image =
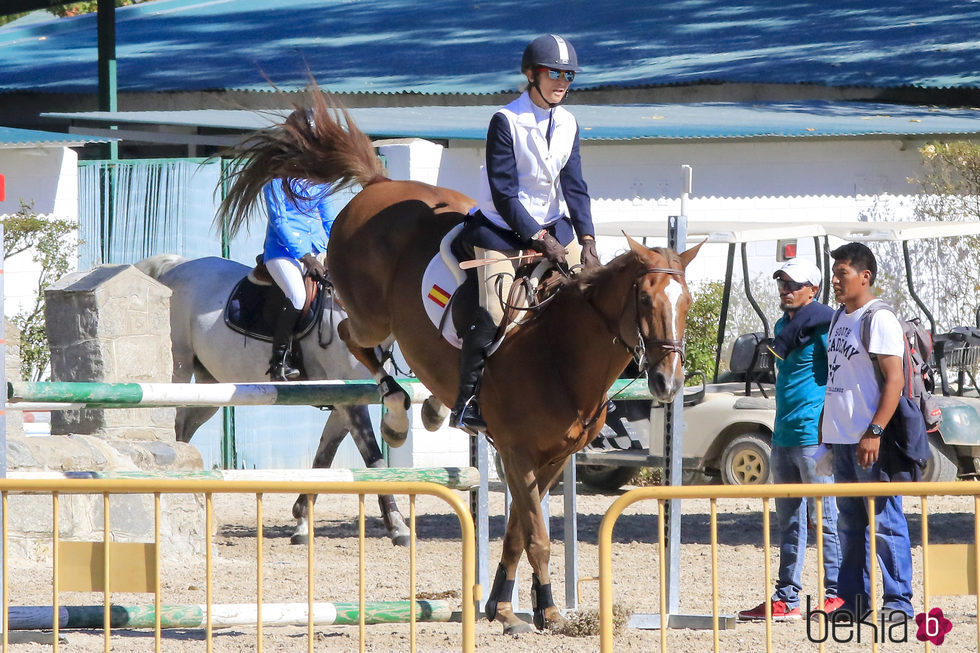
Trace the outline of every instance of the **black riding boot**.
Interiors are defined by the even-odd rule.
[[[282,307],[276,317],[275,330],[274,329],[272,356],[268,373],[272,381],[289,381],[297,378],[301,375],[301,371],[293,367],[290,356],[293,331],[302,312],[289,305]]]
[[[487,426],[481,415],[476,395],[479,382],[482,376],[488,349],[492,344],[497,331],[497,326],[486,309],[478,308],[472,324],[463,335],[460,359],[460,379],[457,399],[450,416],[450,426],[474,433],[485,431]]]

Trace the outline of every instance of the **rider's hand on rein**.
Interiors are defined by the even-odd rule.
[[[327,277],[326,269],[312,253],[308,253],[301,258],[301,260],[305,265],[310,277],[317,281],[325,281]]]
[[[566,250],[557,240],[554,236],[543,229],[533,236],[530,242],[531,248],[543,254],[551,262],[557,264],[566,262]]]
[[[601,264],[597,255],[595,241],[591,238],[585,238],[582,242],[582,249],[580,261],[586,271],[599,267]]]

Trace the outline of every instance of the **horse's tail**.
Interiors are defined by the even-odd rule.
[[[324,93],[313,83],[306,107],[296,103],[296,108],[282,124],[258,131],[232,152],[234,158],[226,181],[231,181],[227,196],[221,203],[216,219],[218,226],[224,225],[233,236],[248,219],[264,185],[277,178],[301,178],[331,185],[330,193],[356,182],[364,187],[387,178],[370,140],[357,126],[340,102]],[[284,192],[293,200],[310,198],[297,198],[291,184],[284,184]]]
[[[189,260],[182,256],[174,254],[159,254],[140,260],[133,265],[140,271],[154,279],[158,280],[162,275],[178,265]]]

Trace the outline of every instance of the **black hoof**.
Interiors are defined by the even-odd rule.
[[[308,535],[303,535],[293,534],[290,539],[290,545],[303,545],[308,544],[309,540]]]

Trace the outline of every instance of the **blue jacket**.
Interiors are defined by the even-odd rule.
[[[826,322],[813,324],[804,343],[794,337],[792,348],[788,350],[783,358],[776,357],[776,414],[772,444],[780,446],[805,446],[818,444],[819,420],[823,407],[827,374],[827,340],[829,318]],[[791,322],[785,315],[778,320],[774,328],[777,341],[784,330],[801,331],[793,328],[793,321],[807,317],[798,311]],[[822,307],[832,315],[832,309],[813,301],[809,306]]]
[[[283,189],[283,179],[275,179],[262,188],[268,211],[268,225],[266,233],[263,256],[267,260],[284,257],[298,259],[309,253],[317,254],[326,250],[327,242],[335,216],[330,209],[327,193],[329,186],[293,179],[289,180],[292,189],[301,196],[312,199],[295,205],[288,200]]]

